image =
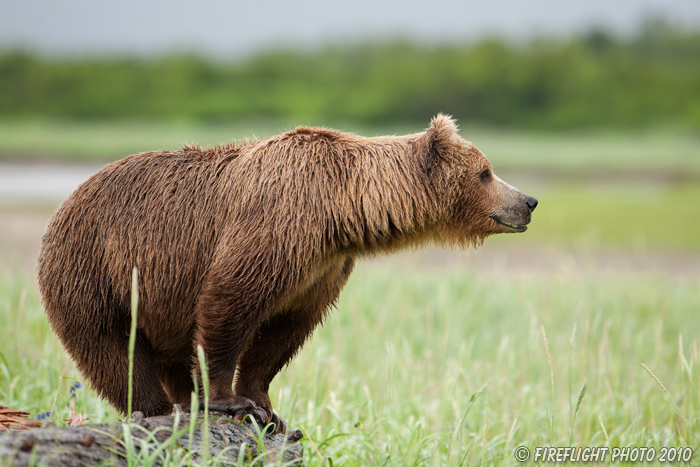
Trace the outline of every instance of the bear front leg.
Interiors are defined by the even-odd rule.
[[[268,420],[276,425],[275,433],[286,433],[287,423],[274,413],[268,393],[270,383],[278,372],[294,357],[322,318],[324,312],[310,313],[303,313],[296,310],[290,310],[274,316],[260,328],[250,346],[240,358],[235,388],[236,395],[250,399],[267,412]]]
[[[209,381],[209,409],[226,412],[241,420],[247,414],[251,415],[262,425],[269,423],[269,417],[266,411],[250,398],[234,394],[232,387],[235,371],[239,357],[249,345],[260,326],[267,311],[266,302],[261,299],[265,294],[240,293],[241,287],[236,283],[222,279],[222,274],[212,274],[204,287],[197,306],[197,321],[196,344],[202,346],[207,358]],[[195,374],[199,381],[200,399],[203,399],[203,387],[198,356],[194,355]]]
[[[273,412],[268,393],[270,383],[279,371],[288,364],[324,317],[330,305],[335,302],[342,288],[346,282],[354,266],[354,259],[348,258],[340,262],[334,267],[330,267],[321,278],[286,309],[280,310],[262,325],[240,359],[235,387],[236,394],[250,399],[267,411],[271,422],[275,423],[277,433],[285,433],[287,423]]]

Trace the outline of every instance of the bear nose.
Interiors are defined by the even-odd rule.
[[[538,204],[538,200],[536,198],[529,196],[528,197],[526,200],[526,204],[531,212],[536,208]]]

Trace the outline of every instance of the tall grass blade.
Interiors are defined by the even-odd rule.
[[[201,345],[197,345],[197,350],[200,368],[201,377],[203,389],[204,407],[204,418],[201,430],[202,459],[205,464],[209,462],[210,458],[209,445],[209,411],[209,385],[208,370],[205,353]]]
[[[550,423],[550,442],[553,443],[554,441],[554,419],[556,412],[556,402],[555,391],[554,372],[553,365],[548,341],[544,325],[541,325],[541,331],[550,371],[551,394],[552,404],[552,411]]]
[[[587,384],[584,384],[580,392],[576,405],[573,415],[570,428],[569,441],[569,446],[572,446],[573,434],[573,430],[575,423],[576,418],[580,408],[582,402],[585,396],[587,389]]]
[[[132,271],[131,296],[131,325],[129,338],[128,351],[129,368],[128,369],[128,377],[127,420],[130,421],[131,419],[133,407],[133,383],[134,361],[135,344],[137,328],[137,319],[139,295],[138,288],[138,270],[135,266]]]

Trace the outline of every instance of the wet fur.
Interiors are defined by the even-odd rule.
[[[368,138],[328,129],[303,127],[265,140],[207,148],[188,146],[179,151],[159,151],[134,155],[109,165],[82,184],[57,210],[44,235],[39,263],[39,282],[49,322],[80,370],[109,402],[124,413],[127,408],[127,347],[130,319],[130,282],[132,267],[138,267],[140,301],[135,363],[134,408],[149,416],[170,413],[173,403],[187,403],[193,388],[192,374],[199,374],[194,349],[201,343],[209,359],[212,401],[229,401],[241,395],[272,412],[267,392],[271,380],[294,356],[337,298],[359,256],[377,254],[429,242],[464,246],[480,244],[486,236],[503,230],[488,215],[508,200],[479,181],[478,172],[490,164],[477,148],[457,136],[455,123],[447,116],[437,116],[425,132],[412,135]],[[232,387],[236,367],[235,396]]]

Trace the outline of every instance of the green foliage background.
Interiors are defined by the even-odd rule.
[[[190,55],[179,55],[144,58],[52,58],[15,51],[0,53],[0,118],[31,117],[85,119],[179,119],[211,122],[249,118],[322,122],[354,121],[373,125],[391,122],[422,122],[438,112],[452,113],[463,123],[473,122],[527,128],[575,128],[669,126],[700,130],[700,32],[680,30],[660,21],[650,21],[634,37],[620,38],[599,29],[567,40],[537,39],[520,44],[493,38],[459,46],[426,47],[404,42],[333,47],[310,51],[283,50],[232,61],[208,59]]]

